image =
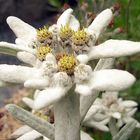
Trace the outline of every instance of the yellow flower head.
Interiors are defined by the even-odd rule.
[[[70,38],[72,35],[73,31],[69,26],[67,23],[66,25],[61,27],[59,33],[59,35],[62,40],[66,40]]]
[[[47,121],[49,120],[49,116],[46,116],[44,111],[40,110],[42,111],[38,111],[33,114],[36,115],[38,117],[43,119]]]
[[[36,54],[38,59],[42,61],[46,59],[45,58],[47,54],[52,52],[52,49],[47,45],[43,46],[41,46],[37,48],[37,54]]]
[[[65,54],[63,57],[62,56],[58,62],[58,65],[59,71],[63,71],[67,73],[68,74],[73,74],[74,70],[74,69],[77,64],[76,60],[73,54],[72,55],[68,54]]]
[[[88,34],[83,30],[85,29],[80,30],[79,28],[79,30],[74,32],[72,36],[72,42],[76,45],[83,45],[87,43],[88,43],[89,39],[89,38]]]
[[[37,29],[37,37],[39,42],[46,41],[44,40],[51,39],[52,40],[53,35],[49,30],[48,32],[48,28],[45,26],[42,28]]]

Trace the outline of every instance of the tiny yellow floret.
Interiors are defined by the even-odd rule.
[[[47,121],[49,120],[49,118],[46,114],[45,116],[45,112],[41,111],[38,111],[33,114],[36,115],[38,117],[43,119]]]
[[[37,35],[38,41],[42,42],[43,41],[47,40],[48,39],[52,39],[53,35],[48,29],[45,25],[43,28],[41,28],[37,29]]]
[[[80,30],[79,28],[79,30],[74,32],[72,36],[72,42],[76,45],[86,45],[84,44],[88,43],[89,39],[89,35],[86,33],[84,29]]]
[[[67,23],[65,26],[61,26],[59,33],[59,35],[62,40],[66,40],[70,38],[72,35],[73,31],[69,26]]]
[[[37,48],[37,58],[42,61],[46,59],[45,58],[47,54],[52,52],[52,49],[47,45],[43,46],[41,46]]]
[[[59,71],[63,71],[67,73],[68,74],[73,74],[74,70],[74,69],[77,64],[76,60],[73,54],[72,55],[68,54],[65,54],[63,57],[62,56],[58,62],[58,65]]]

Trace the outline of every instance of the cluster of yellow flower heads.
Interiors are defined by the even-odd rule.
[[[73,44],[78,46],[87,44],[89,40],[89,36],[88,35],[85,31],[84,29],[80,29],[76,31],[74,31],[70,28],[68,24],[65,24],[67,25],[61,27],[58,32],[57,36],[59,37],[62,42],[68,40],[68,41],[73,43]],[[47,43],[46,45],[47,40],[49,40],[53,41],[53,33],[49,31],[47,27],[46,26],[37,30],[37,39],[40,45],[38,46],[37,47],[37,56],[39,60],[44,61],[47,54],[55,52],[52,47],[51,44]],[[58,60],[57,58],[58,55],[57,54],[53,54],[56,56],[56,60],[58,61],[58,65],[59,71],[64,71],[68,73],[68,74],[72,74],[77,63],[75,58],[74,55],[75,54],[63,53],[65,52],[60,52],[60,54],[62,53],[65,55],[61,55],[61,56]],[[71,51],[74,52],[74,50]],[[72,50],[72,47],[71,48]]]

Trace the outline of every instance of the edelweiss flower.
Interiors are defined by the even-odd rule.
[[[123,127],[122,126],[130,121],[134,120],[133,116],[137,110],[137,103],[134,101],[129,100],[123,101],[122,98],[118,98],[118,92],[107,92],[102,94],[102,98],[97,98],[89,110],[86,117],[84,121],[85,123],[85,125],[87,125],[91,127],[95,127],[101,129],[99,130],[107,131],[108,129],[106,125],[109,123],[111,118],[113,118],[117,120],[116,125],[119,128]],[[137,127],[139,127],[140,125],[137,121]],[[96,127],[94,124],[94,123],[98,125]]]
[[[129,41],[109,40],[97,46],[94,45],[96,41],[101,33],[109,23],[113,16],[111,9],[106,9],[96,17],[89,27],[81,29],[78,20],[72,15],[73,9],[68,9],[61,15],[56,24],[48,28],[44,27],[37,30],[26,23],[15,17],[8,17],[7,22],[11,29],[13,30],[17,37],[16,44],[12,44],[3,42],[0,42],[0,47],[2,52],[16,55],[19,59],[33,67],[25,66],[5,65],[0,65],[0,81],[1,87],[10,83],[16,84],[23,83],[25,87],[33,88],[40,90],[34,102],[34,109],[40,109],[55,103],[67,94],[70,89],[75,87],[75,94],[88,95],[93,94],[92,90],[103,91],[119,91],[125,89],[133,84],[136,78],[131,74],[125,71],[113,69],[103,70],[97,71],[93,71],[91,66],[86,64],[90,60],[99,58],[116,57],[125,56],[140,52],[140,43],[136,42]],[[12,50],[8,53],[7,49]]]

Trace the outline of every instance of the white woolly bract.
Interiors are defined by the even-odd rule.
[[[57,23],[58,28],[62,28],[60,27],[64,26],[69,23],[71,15],[73,11],[70,7],[69,9],[65,10],[58,19],[57,22]]]
[[[89,55],[89,60],[101,58],[107,58],[111,57],[113,58],[117,57],[126,56],[132,55],[136,53],[139,53],[140,51],[140,43],[138,42],[129,41],[123,40],[109,40],[97,46],[93,46],[90,51],[88,57]]]
[[[8,54],[8,53],[12,55],[16,55],[16,53],[20,51],[24,51],[29,52],[33,54],[35,53],[34,49],[30,48],[26,46],[18,45],[10,43],[4,42],[0,42],[0,51],[1,53],[5,53]]]
[[[22,100],[26,105],[32,109],[33,109],[34,103],[34,102],[31,98],[25,97],[23,97]]]
[[[103,11],[98,15],[97,16],[88,28],[87,30],[90,34],[95,35],[96,38],[98,38],[102,31],[108,26],[111,21],[113,17],[113,13],[112,13],[111,9],[107,9]]]
[[[126,71],[119,70],[113,69],[110,69],[106,70],[102,70],[93,72],[91,77],[88,82],[86,82],[82,84],[77,84],[76,87],[75,91],[83,95],[87,95],[92,94],[92,90],[105,91],[118,91],[123,90],[131,86],[135,81],[135,77],[131,74]]]
[[[28,140],[34,140],[42,136],[40,133],[34,130],[30,131],[18,138],[17,140],[27,140],[28,137]]]
[[[45,90],[39,92],[35,100],[34,101],[34,109],[37,110],[53,104],[59,100],[64,96],[66,95],[67,91],[65,88],[61,87],[51,87],[49,88],[48,88]]]
[[[50,81],[49,82],[49,77],[45,77],[43,78],[30,79],[28,80],[24,83],[24,87],[36,89],[44,89],[48,86]]]
[[[23,126],[17,129],[12,133],[10,137],[13,138],[17,138],[25,134],[26,133],[31,131],[33,129],[26,125]]]
[[[10,27],[18,38],[22,39],[24,41],[29,43],[29,44],[36,39],[37,35],[36,29],[23,21],[16,17],[12,16],[11,16],[7,18],[7,22]]]
[[[133,75],[126,71],[113,69],[109,69],[107,70],[102,70],[94,72],[93,71],[93,75],[91,79],[91,85],[92,89],[102,91],[118,91],[123,90],[131,86],[135,81],[135,77]]]
[[[17,54],[17,58],[25,63],[30,64],[28,65],[35,66],[36,65],[37,59],[38,58],[34,57],[36,56],[28,52],[22,51],[23,52],[18,52]]]
[[[3,64],[1,65],[0,66],[0,77],[1,81],[12,83],[23,83],[27,80],[34,78],[37,78],[41,76],[41,71],[35,68],[32,68],[23,66],[9,65]]]
[[[90,135],[82,131],[81,132],[81,140],[95,140],[91,137],[90,136]]]
[[[69,26],[70,26],[72,30],[76,31],[80,28],[80,24],[79,21],[74,17],[76,16],[71,15],[70,17]]]
[[[127,108],[131,107],[135,107],[138,106],[137,102],[129,100],[125,100],[127,101],[123,101],[122,104],[124,107],[129,107]]]

